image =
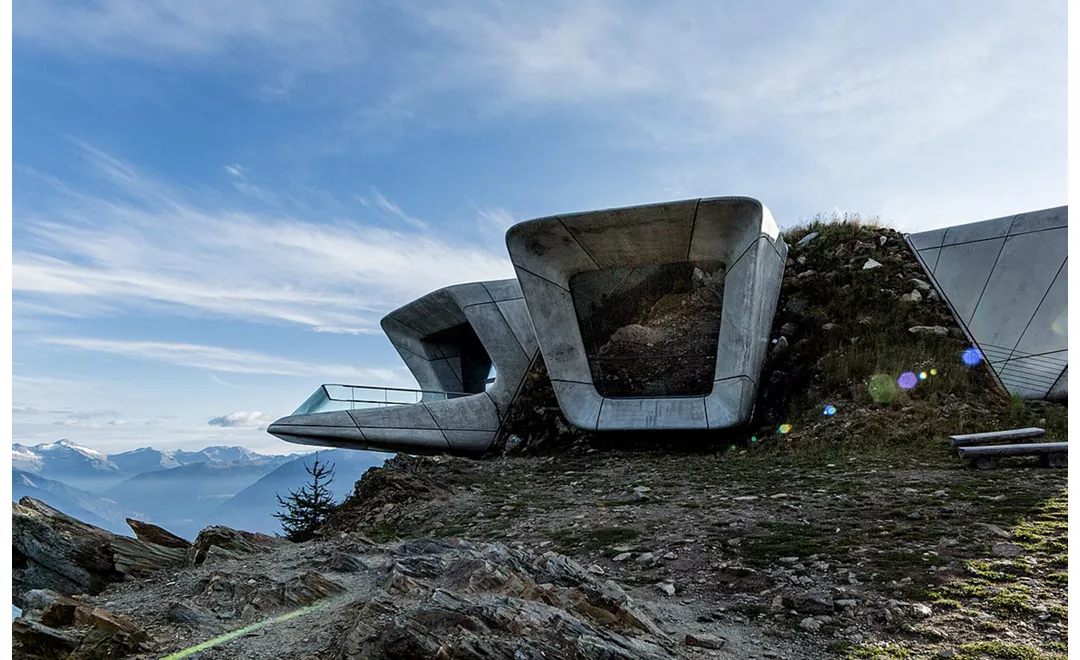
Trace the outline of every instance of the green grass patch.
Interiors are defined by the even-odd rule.
[[[1045,653],[1031,646],[997,641],[985,641],[963,645],[959,650],[956,660],[983,660],[988,657],[997,660],[1065,660],[1065,656],[1054,653]]]

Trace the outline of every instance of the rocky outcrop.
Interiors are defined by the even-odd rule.
[[[77,520],[33,498],[25,497],[12,505],[13,598],[15,605],[22,606],[23,594],[33,589],[48,589],[63,595],[99,593],[110,583],[161,569],[179,567],[184,561],[184,551],[117,535]]]
[[[578,658],[582,657],[662,659],[676,657],[666,650],[673,643],[615,582],[601,582],[575,561],[553,552],[538,556],[496,544],[487,545],[423,540],[402,543],[389,549],[394,560],[383,590],[363,602],[340,644],[338,657],[343,660],[439,657],[468,659],[505,658]]]
[[[321,533],[326,534],[342,531],[350,531],[385,522],[409,510],[413,504],[449,498],[453,493],[444,486],[439,484],[426,474],[427,469],[439,461],[448,459],[416,458],[400,454],[385,462],[384,467],[370,468],[355,485],[354,492],[339,509],[330,516]]]
[[[14,620],[12,627],[14,644],[20,653],[40,657],[91,658],[114,658],[127,657],[133,653],[152,649],[146,633],[129,619],[109,611],[51,591],[38,589],[27,592],[23,599],[24,609],[22,615]]]
[[[223,526],[210,526],[201,531],[192,545],[186,551],[186,563],[190,565],[201,564],[209,558],[235,558],[244,555],[269,551],[276,547],[289,542],[283,539],[262,534],[237,530]]]
[[[190,542],[156,525],[130,518],[126,518],[126,522],[133,531],[139,540],[170,548],[177,548],[185,550],[191,546]]]

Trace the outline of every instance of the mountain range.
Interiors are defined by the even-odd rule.
[[[241,447],[213,446],[196,451],[164,451],[148,447],[109,455],[64,439],[51,443],[28,446],[16,443],[12,445],[13,501],[27,494],[79,519],[117,533],[130,534],[124,518],[130,517],[160,525],[176,534],[191,539],[204,527],[213,524],[223,524],[246,530],[273,534],[281,530],[273,514],[278,509],[277,494],[285,495],[308,481],[305,465],[310,465],[315,454],[263,455]],[[337,465],[331,488],[338,502],[351,492],[355,482],[368,467],[380,465],[387,455],[351,450],[320,450],[319,458]]]

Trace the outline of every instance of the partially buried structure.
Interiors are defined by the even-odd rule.
[[[934,285],[948,303],[957,321],[988,361],[996,377],[1011,394],[1025,398],[1060,400],[1067,398],[1068,351],[1067,338],[1067,306],[1068,206],[1064,206],[907,235],[907,240]]]
[[[418,390],[334,384],[322,385],[294,414],[272,423],[269,432],[290,442],[347,448],[464,455],[482,455],[495,441],[535,361],[542,357],[561,412],[571,425],[592,431],[701,430],[737,427],[752,419],[788,249],[769,210],[757,200],[743,197],[717,197],[554,216],[519,223],[508,230],[505,241],[517,278],[451,286],[434,291],[388,314],[380,325],[420,385]],[[909,235],[909,245],[975,345],[979,347],[1006,388],[1024,397],[1063,398],[1067,395],[1066,297],[1067,207]]]

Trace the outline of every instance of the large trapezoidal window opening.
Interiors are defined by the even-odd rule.
[[[712,390],[718,345],[726,268],[718,260],[611,268],[580,273],[569,278],[570,290],[593,381],[598,393],[607,397],[695,396],[708,395]]]
[[[446,391],[474,394],[484,392],[492,369],[492,361],[478,336],[470,324],[464,323],[427,336],[423,339],[424,343],[431,345],[444,357],[433,361],[442,389]]]

